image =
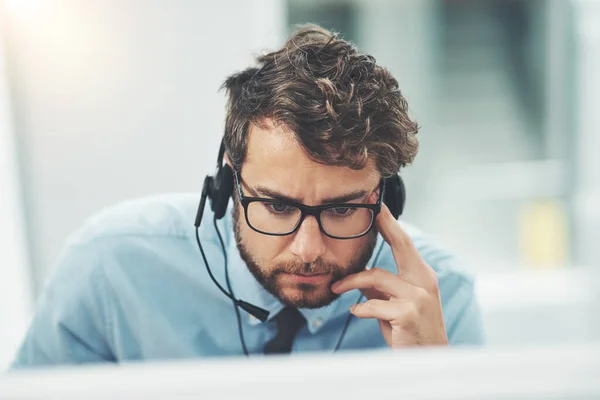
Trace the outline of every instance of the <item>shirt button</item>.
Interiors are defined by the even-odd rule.
[[[321,327],[323,324],[323,319],[321,318],[316,318],[312,323],[313,328],[317,329]]]
[[[258,322],[258,318],[254,317],[256,316],[250,315],[249,316],[248,320],[249,318],[250,323],[254,323]]]

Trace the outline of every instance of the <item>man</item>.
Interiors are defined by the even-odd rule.
[[[213,219],[212,206],[205,205],[197,240],[193,222],[199,196],[173,195],[127,202],[92,217],[67,243],[57,269],[42,296],[30,328],[13,364],[15,368],[35,365],[216,356],[361,349],[480,344],[483,340],[480,317],[471,279],[456,271],[456,259],[431,243],[417,228],[398,223],[383,200],[387,180],[412,161],[417,151],[417,125],[407,115],[408,108],[395,79],[370,56],[361,54],[349,43],[316,26],[310,24],[297,31],[280,50],[260,57],[257,66],[227,78],[228,106],[224,139],[225,163],[233,171],[229,189],[233,194],[224,219]],[[230,300],[229,296],[270,312],[264,322]]]

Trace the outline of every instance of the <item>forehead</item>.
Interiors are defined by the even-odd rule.
[[[380,177],[373,162],[369,162],[366,167],[360,170],[353,170],[347,167],[323,165],[309,158],[291,132],[287,131],[284,127],[278,126],[267,121],[260,125],[251,125],[249,132],[247,153],[242,172],[244,179],[250,184],[260,184],[284,191],[291,195],[318,198],[338,193],[342,194],[354,189],[372,189],[378,184]]]

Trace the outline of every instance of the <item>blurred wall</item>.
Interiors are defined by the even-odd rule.
[[[0,372],[4,368],[12,354],[13,349],[17,346],[27,325],[32,308],[31,290],[28,257],[28,249],[23,224],[24,212],[20,187],[11,104],[10,93],[6,71],[3,30],[0,30],[0,210]],[[0,14],[0,29],[2,26],[2,19]]]
[[[33,267],[37,291],[68,234],[79,226],[87,216],[101,208],[125,199],[159,192],[200,190],[205,174],[213,171],[224,119],[224,94],[217,90],[227,74],[243,68],[252,60],[249,53],[279,45],[285,30],[285,8],[279,0],[225,0],[216,2],[143,0],[122,1],[85,0],[50,0],[7,3],[10,67],[14,89],[16,124],[24,174]]]
[[[574,65],[575,70],[572,100],[574,115],[571,126],[575,134],[572,138],[572,151],[570,155],[574,173],[572,200],[574,219],[574,237],[576,258],[579,263],[600,267],[600,158],[598,154],[600,147],[600,114],[597,107],[600,102],[600,39],[600,2],[588,0],[573,1],[576,32],[576,40],[573,53],[576,61]]]

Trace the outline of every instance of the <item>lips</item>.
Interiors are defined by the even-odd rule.
[[[330,279],[330,274],[327,273],[323,274],[285,274],[287,278],[294,282],[299,283],[310,283],[315,284],[327,281]]]

